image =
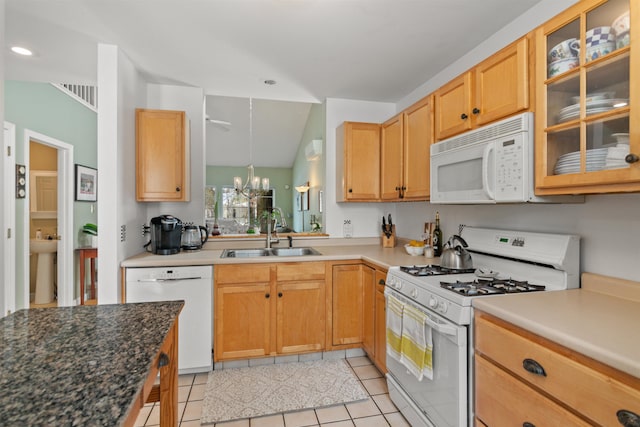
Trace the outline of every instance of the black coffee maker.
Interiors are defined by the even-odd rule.
[[[150,228],[151,240],[145,245],[148,251],[154,254],[163,255],[170,255],[180,252],[182,232],[183,225],[180,219],[170,215],[162,215],[151,219],[150,224]]]

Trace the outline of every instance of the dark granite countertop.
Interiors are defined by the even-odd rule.
[[[0,426],[118,426],[126,419],[133,407],[134,401],[150,372],[151,365],[171,327],[185,304],[181,301],[32,309],[18,311],[0,320]]]

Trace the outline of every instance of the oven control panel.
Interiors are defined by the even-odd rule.
[[[471,319],[471,307],[460,305],[448,300],[435,292],[430,290],[423,285],[418,285],[408,280],[389,274],[387,277],[386,284],[389,289],[385,292],[395,296],[402,300],[408,300],[414,304],[422,307],[427,312],[434,312],[442,316],[447,319],[460,325],[466,325],[470,323]],[[446,290],[443,292],[451,292]]]

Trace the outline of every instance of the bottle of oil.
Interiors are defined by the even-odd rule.
[[[434,256],[439,257],[442,252],[442,232],[440,226],[440,221],[439,212],[436,212],[435,227],[433,233],[432,243],[434,250]]]

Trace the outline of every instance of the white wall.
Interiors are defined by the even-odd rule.
[[[350,219],[353,225],[353,237],[373,237],[379,235],[382,215],[386,213],[394,213],[395,208],[393,204],[385,203],[336,203],[336,128],[345,121],[351,121],[381,123],[395,114],[395,104],[328,98],[326,102],[326,139],[325,143],[326,153],[325,198],[326,211],[325,218],[325,231],[333,237],[343,237],[343,220]]]
[[[5,46],[4,38],[5,6],[5,0],[0,0],[0,29],[0,46]],[[14,284],[6,284],[3,279],[3,283],[0,287],[0,315],[1,318],[5,315],[4,306],[5,308],[5,286],[14,286]],[[0,55],[0,99],[4,99],[4,55]],[[0,246],[0,271],[6,271],[5,261],[6,259],[4,246],[4,237],[3,242]],[[4,187],[4,160],[0,164],[0,186]],[[0,123],[4,124],[4,101],[0,105]],[[0,222],[4,227],[5,219],[4,209],[0,209]],[[4,147],[4,131],[0,135],[0,146]]]
[[[205,96],[202,89],[192,87],[149,84],[147,91],[147,108],[185,111],[190,124],[190,158],[191,166],[189,171],[190,175],[190,202],[167,202],[145,203],[147,210],[147,223],[153,217],[164,214],[171,214],[185,222],[193,222],[200,225],[204,225],[204,192],[206,165],[204,111],[204,102]]]
[[[441,223],[445,239],[458,232],[458,224],[494,228],[581,235],[581,271],[585,271],[640,281],[640,271],[638,267],[640,254],[640,194],[587,195],[585,204],[530,204],[508,205],[433,205],[429,203],[406,203],[397,205],[397,231],[400,236],[410,238],[419,238],[426,221],[434,221],[436,211],[440,211]]]
[[[146,83],[131,61],[116,46],[101,44],[98,47],[98,96],[100,103],[98,114],[98,222],[100,229],[98,246],[99,256],[97,263],[100,277],[98,288],[98,301],[102,304],[119,303],[121,298],[120,262],[125,259],[141,251],[143,240],[140,231],[146,217],[146,207],[135,202],[135,108],[145,106]],[[121,239],[121,226],[126,227],[126,239]]]

